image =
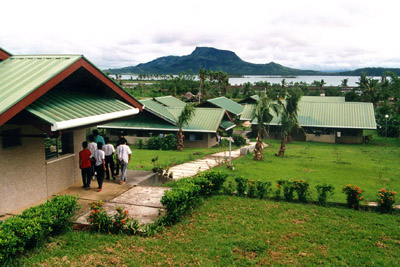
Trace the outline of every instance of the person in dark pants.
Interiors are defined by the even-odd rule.
[[[92,170],[90,157],[91,153],[88,148],[88,144],[85,140],[82,144],[83,150],[79,152],[79,166],[81,170],[83,185],[83,187],[87,190],[91,189],[90,188],[91,179],[92,173],[91,168]]]
[[[116,144],[116,148],[120,145],[122,144],[125,139],[123,133],[124,132],[120,132],[118,135],[118,140]],[[115,175],[119,175],[120,166],[121,166],[119,161],[117,157],[116,160],[116,164],[115,171]]]
[[[103,144],[100,142],[97,143],[97,148],[98,148],[90,157],[94,159],[95,163],[95,170],[97,174],[98,188],[97,192],[101,192],[102,190],[102,186],[104,179],[105,169],[106,171],[105,162],[105,154],[103,150],[102,149]]]
[[[114,164],[113,155],[115,151],[114,147],[111,143],[110,145],[109,138],[107,137],[105,137],[105,143],[107,143],[103,146],[103,150],[105,153],[105,157],[106,175],[106,179],[109,180],[110,180],[110,170],[111,172],[112,179],[115,180],[114,173]]]

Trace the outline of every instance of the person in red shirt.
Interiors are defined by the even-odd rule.
[[[85,140],[82,144],[83,150],[79,152],[79,166],[81,170],[83,184],[83,188],[85,188],[85,190],[89,190],[90,188],[91,179],[92,175],[91,166],[91,162],[90,157],[91,153],[89,149],[88,148],[88,144]]]

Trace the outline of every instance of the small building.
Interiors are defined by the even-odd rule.
[[[376,124],[374,111],[372,103],[346,102],[341,98],[336,101],[327,97],[303,97],[299,103],[298,121],[302,129],[292,133],[292,140],[333,143],[363,143],[363,130],[371,129],[376,130]],[[254,112],[255,104],[245,105],[240,121],[251,121],[255,132],[256,119],[252,120]],[[280,138],[280,118],[275,115],[269,126],[269,138]]]
[[[106,129],[109,134],[115,138],[122,130],[125,137],[130,144],[136,144],[139,140],[146,141],[153,136],[164,136],[168,134],[177,134],[179,128],[177,125],[178,118],[185,106],[175,107],[170,107],[163,105],[152,99],[149,99],[140,101],[144,108],[144,112],[131,118],[106,124],[98,125],[99,129]],[[218,108],[195,108],[195,112],[193,118],[189,121],[188,125],[184,125],[183,129],[184,137],[184,146],[190,148],[206,148],[211,147],[217,144],[216,136],[220,129],[226,131],[232,129],[235,125],[231,120],[225,110]]]
[[[204,107],[221,108],[227,111],[230,117],[232,118],[239,117],[243,111],[244,107],[241,105],[227,98],[222,96],[223,97],[212,98],[214,99],[209,99],[205,102],[197,106],[200,107]]]
[[[36,203],[81,181],[81,176],[78,161],[78,153],[81,149],[81,143],[86,140],[87,128],[98,124],[117,120],[137,114],[142,108],[141,104],[104,74],[94,65],[81,55],[32,55],[14,56],[0,50],[0,134],[0,212],[0,216]]]

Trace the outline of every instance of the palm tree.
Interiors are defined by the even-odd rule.
[[[298,123],[298,108],[300,99],[302,95],[300,90],[292,89],[287,92],[286,98],[284,102],[279,99],[278,98],[278,102],[281,108],[280,117],[281,117],[280,121],[281,129],[281,145],[278,154],[279,157],[283,157],[286,149],[286,143],[290,138],[291,131],[295,128],[302,128]]]
[[[271,112],[272,110],[276,114],[280,113],[278,112],[279,106],[273,103],[271,99],[265,95],[258,100],[252,115],[252,120],[257,119],[257,142],[255,146],[255,151],[254,160],[263,160],[263,138],[264,133],[268,133],[267,130],[267,125],[273,120],[273,115]]]
[[[177,149],[178,151],[182,151],[184,146],[183,143],[184,136],[183,134],[182,127],[188,123],[192,118],[194,116],[195,110],[194,106],[191,104],[186,104],[186,105],[182,111],[178,118],[177,124],[179,128],[179,131],[177,135]]]
[[[200,102],[200,97],[202,94],[205,95],[204,84],[204,82],[206,78],[208,73],[206,69],[200,68],[199,72],[198,76],[199,75],[200,86],[199,91],[199,104]],[[204,93],[203,91],[204,89]]]

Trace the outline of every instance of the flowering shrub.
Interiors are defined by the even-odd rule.
[[[333,195],[333,190],[335,189],[333,185],[329,184],[330,185],[324,184],[320,185],[316,185],[316,187],[318,194],[318,204],[325,206],[327,203],[327,199],[328,195]]]
[[[298,180],[294,181],[294,189],[296,192],[298,197],[298,201],[301,202],[307,202],[307,199],[310,194],[308,190],[309,190],[309,183],[305,180]]]
[[[105,211],[103,207],[104,203],[100,200],[98,201],[89,203],[90,207],[90,214],[88,218],[88,220],[89,224],[93,226],[93,229],[98,231],[99,232],[110,232],[110,231],[112,227],[112,221],[111,217],[109,217],[106,211]]]
[[[283,185],[285,182],[285,180],[281,179],[279,180],[277,180],[277,185],[276,183],[277,188],[275,192],[275,194],[274,199],[276,200],[280,200],[281,198],[281,190],[283,186]]]
[[[268,182],[256,181],[257,192],[258,194],[258,198],[262,199],[268,197],[269,193],[271,190],[271,182]]]
[[[113,233],[122,234],[120,233],[132,234],[136,234],[139,228],[139,222],[129,217],[129,212],[120,207],[116,207],[116,214],[112,216],[109,216],[103,207],[104,203],[100,200],[100,201],[90,203],[91,209],[90,214],[88,218],[89,223],[94,226],[94,229],[100,232]]]
[[[247,196],[251,198],[253,198],[257,197],[257,191],[256,184],[254,180],[248,180],[248,191]]]
[[[360,203],[360,202],[363,198],[361,196],[363,192],[363,191],[359,186],[348,184],[347,186],[342,188],[343,193],[347,194],[346,195],[347,206],[350,208],[359,209]]]
[[[237,192],[239,196],[245,196],[245,192],[246,194],[248,180],[242,177],[243,176],[239,176],[235,178],[235,181],[237,185]]]
[[[395,198],[396,192],[390,189],[383,188],[379,190],[378,191],[378,196],[377,200],[378,204],[378,209],[383,213],[391,213],[393,210],[393,205],[395,202]]]

